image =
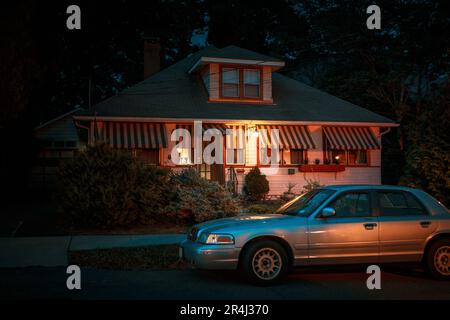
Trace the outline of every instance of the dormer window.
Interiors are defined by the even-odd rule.
[[[285,63],[275,58],[229,46],[220,50],[213,48],[207,52],[204,56],[200,56],[187,70],[188,74],[195,74],[203,83],[208,102],[221,103],[270,104],[274,104],[272,92],[272,74],[280,69],[284,67]]]
[[[244,96],[247,98],[260,98],[261,94],[260,89],[260,75],[261,73],[259,69],[244,69]]]
[[[221,69],[221,98],[228,99],[261,99],[262,95],[261,78],[261,68],[229,67],[223,66]]]
[[[238,98],[240,95],[240,82],[239,69],[235,68],[222,68],[222,95],[223,97],[232,98]]]

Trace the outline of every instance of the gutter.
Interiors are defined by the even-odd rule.
[[[73,115],[74,120],[101,121],[112,121],[135,122],[160,122],[171,123],[188,122],[201,121],[207,123],[230,123],[228,124],[237,123],[235,124],[244,123],[255,123],[263,125],[266,124],[293,125],[291,124],[300,125],[317,125],[324,126],[322,125],[337,126],[353,126],[357,127],[360,126],[383,127],[391,128],[392,127],[399,127],[399,123],[392,123],[384,122],[386,123],[368,122],[348,122],[326,121],[302,121],[280,120],[267,120],[249,119],[245,120],[241,119],[209,119],[187,118],[165,118],[131,117],[94,116]]]

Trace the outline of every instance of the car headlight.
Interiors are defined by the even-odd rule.
[[[234,244],[234,238],[232,235],[228,234],[205,233],[204,233],[202,233],[199,238],[199,242],[205,244]]]

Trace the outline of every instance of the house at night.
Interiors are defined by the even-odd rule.
[[[237,192],[241,190],[245,174],[253,167],[259,167],[267,176],[270,186],[270,195],[279,195],[286,191],[289,184],[295,184],[294,192],[298,193],[309,180],[318,181],[321,185],[338,184],[381,184],[381,135],[397,125],[391,120],[358,106],[311,87],[279,73],[286,63],[278,59],[234,46],[222,48],[208,47],[193,54],[159,72],[159,45],[149,40],[145,43],[145,80],[94,106],[89,110],[80,110],[57,120],[84,134],[88,144],[102,141],[114,148],[127,150],[150,165],[166,166],[176,170],[188,167],[195,167],[204,178],[232,184]],[[181,148],[176,146],[182,139],[173,139],[173,130],[182,128],[193,134],[194,121],[202,121],[203,130],[216,129],[225,136],[227,132],[234,132],[223,146],[223,163],[194,163],[194,144]],[[272,157],[276,151],[276,168],[262,161],[261,146],[267,148],[267,155]],[[174,148],[179,156],[180,162],[175,164],[171,157]],[[77,142],[75,146],[71,143],[68,148],[78,148],[83,142]],[[279,140],[277,149],[273,147],[275,138]],[[45,125],[37,131],[49,130]]]

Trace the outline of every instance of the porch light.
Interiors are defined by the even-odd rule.
[[[248,129],[253,138],[257,138],[259,134],[256,128],[256,126],[252,125],[254,126],[249,126]]]

